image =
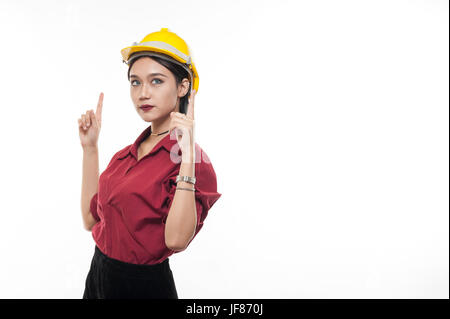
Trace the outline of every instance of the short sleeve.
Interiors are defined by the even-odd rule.
[[[94,219],[97,221],[100,221],[100,218],[98,214],[98,193],[99,192],[95,193],[91,199],[90,204],[90,210]],[[126,154],[130,146],[131,145],[128,145],[120,150],[114,154],[109,162],[105,171],[113,164],[115,160]],[[101,178],[99,178],[99,187],[100,189]],[[102,174],[104,173],[103,171]]]
[[[203,226],[205,220],[210,210],[216,201],[220,198],[222,194],[217,192],[217,181],[215,172],[211,163],[200,162],[195,169],[196,184],[194,185],[197,215],[197,224],[195,233],[191,241],[194,239]],[[177,185],[175,184],[176,177],[179,173],[179,169],[177,169],[163,182],[163,200],[162,204],[163,216],[163,223],[165,223],[174,197]]]
[[[100,221],[100,219],[97,212],[98,202],[98,192],[91,198],[90,205],[90,212],[91,212],[93,217],[96,221]]]

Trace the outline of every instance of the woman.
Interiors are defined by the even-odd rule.
[[[100,94],[96,112],[89,110],[78,119],[80,140],[83,148],[83,174],[81,204],[84,227],[91,232],[96,244],[90,270],[87,277],[83,298],[164,298],[179,299],[169,263],[169,255],[185,250],[201,229],[209,210],[221,195],[217,190],[216,176],[212,165],[206,154],[194,140],[194,97],[198,88],[198,75],[185,42],[165,27],[160,32],[149,33],[142,41],[122,50],[123,61],[128,64],[128,75],[131,98],[138,114],[144,121],[152,123],[137,138],[135,142],[116,152],[104,172],[98,177],[98,150],[97,143],[100,129],[104,94]]]

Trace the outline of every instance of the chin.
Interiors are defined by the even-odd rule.
[[[141,117],[144,121],[149,122],[154,121],[155,119],[155,117],[153,116],[148,115],[144,114],[145,115],[141,115]]]

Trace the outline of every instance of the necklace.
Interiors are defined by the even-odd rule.
[[[170,131],[168,129],[167,131],[160,133],[151,133],[151,135],[158,136],[166,133]]]

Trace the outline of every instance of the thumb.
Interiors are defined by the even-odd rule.
[[[96,116],[93,110],[90,110],[89,113],[91,123],[92,127],[98,128],[99,126],[97,121]]]

